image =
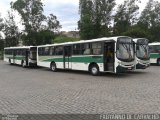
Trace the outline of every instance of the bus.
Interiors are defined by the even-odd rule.
[[[135,38],[137,39],[133,39],[133,40],[135,44],[135,57],[136,65],[136,69],[145,69],[150,66],[150,58],[149,53],[149,49],[148,42],[150,41],[144,38]]]
[[[124,72],[130,70],[134,70],[135,66],[135,62],[134,45],[132,38],[125,36],[120,36],[122,37],[117,37],[103,38],[88,40],[83,40],[76,42],[71,42],[56,44],[47,45],[37,46],[37,64],[38,66],[50,68],[53,71],[57,71],[57,69],[78,70],[84,71],[88,71],[93,75],[99,75],[100,72],[106,72],[119,73]]]
[[[34,66],[32,65],[36,66],[37,64],[37,47],[31,46],[25,46],[23,47],[10,47],[4,48],[4,61],[9,62],[11,64],[17,64],[23,66],[21,67]]]
[[[154,42],[156,43],[151,43],[149,44],[150,58],[150,63],[154,63],[155,64],[160,65],[160,42]]]

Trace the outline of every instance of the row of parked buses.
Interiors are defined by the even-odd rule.
[[[66,69],[77,70],[88,71],[93,75],[97,75],[101,72],[106,72],[119,73],[132,70],[139,69],[144,69],[150,66],[150,61],[148,41],[146,38],[133,39],[130,37],[124,36],[120,36],[122,37],[113,37],[103,38],[88,40],[83,40],[76,42],[70,42],[58,44],[43,45],[41,46],[13,47],[5,48],[4,51],[4,61],[8,62],[11,64],[18,64],[24,67],[34,65],[50,68],[53,71],[57,71],[57,69]],[[160,56],[158,52],[158,56],[157,54],[150,55],[154,57],[153,58],[159,57],[157,61],[160,62],[159,60]],[[153,51],[156,51],[159,47],[160,46],[156,46],[156,50],[155,50],[155,46],[151,45],[151,46],[154,50]],[[151,59],[151,62],[156,61]]]

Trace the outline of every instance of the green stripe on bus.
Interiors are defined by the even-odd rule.
[[[103,63],[103,57],[101,56],[89,56],[85,57],[73,57],[69,58],[69,61],[72,62],[85,63],[89,63],[94,62],[99,63]],[[51,59],[44,60],[42,61],[49,62],[53,62],[51,61],[58,62],[64,62],[63,58],[53,58]],[[68,62],[68,58],[65,58],[65,61]]]
[[[24,60],[26,58],[24,57],[13,57],[15,58],[11,57],[7,57],[5,58],[11,59],[20,60]]]
[[[150,58],[160,58],[160,54],[158,53],[151,53],[150,56]]]

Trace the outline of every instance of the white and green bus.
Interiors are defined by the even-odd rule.
[[[22,67],[32,66],[32,65],[36,66],[37,64],[37,47],[31,46],[25,46],[23,47],[10,47],[4,48],[4,61],[9,62],[11,64],[15,64],[22,65]]]
[[[150,58],[150,63],[154,63],[158,65],[160,65],[160,42],[154,42],[156,43],[151,43],[149,44]]]
[[[136,65],[136,69],[145,69],[150,66],[150,60],[149,51],[149,47],[148,42],[150,41],[144,38],[135,38],[137,39],[133,39],[133,40],[135,44],[135,55]]]
[[[88,71],[93,75],[97,75],[101,72],[108,72],[117,73],[124,72],[130,70],[134,70],[135,66],[135,65],[134,44],[132,38],[124,36],[120,37],[117,37],[103,38],[88,40],[83,40],[76,42],[72,42],[57,44],[46,45],[38,46],[37,49],[37,64],[38,66],[47,67],[51,69],[52,71],[56,71],[58,69],[68,69],[77,70]]]

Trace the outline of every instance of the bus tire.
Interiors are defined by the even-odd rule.
[[[56,72],[57,71],[57,67],[55,62],[52,62],[50,66],[51,71]]]
[[[21,64],[21,65],[24,69],[26,66],[24,61],[22,61]]]
[[[94,76],[98,76],[100,74],[98,65],[96,64],[92,64],[89,69],[90,73]]]
[[[157,60],[157,65],[160,66],[160,58],[158,59]]]

